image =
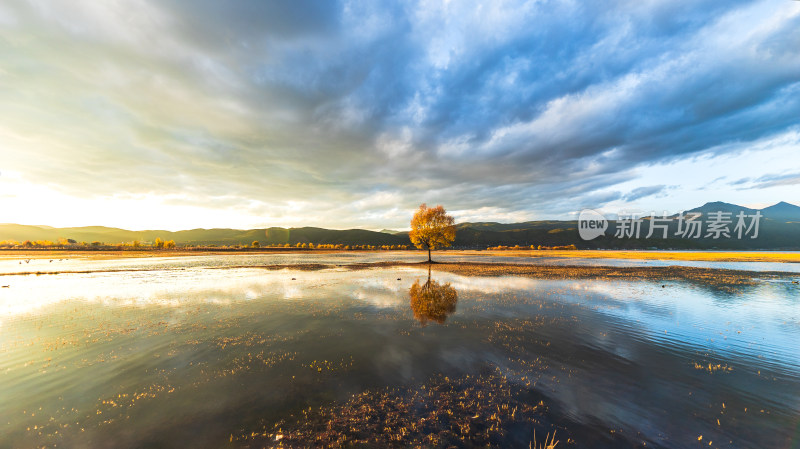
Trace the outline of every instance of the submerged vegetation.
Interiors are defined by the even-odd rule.
[[[556,429],[546,416],[547,408],[543,401],[531,401],[531,392],[502,373],[498,368],[475,375],[467,375],[456,378],[441,375],[433,377],[423,384],[410,387],[371,389],[354,395],[346,402],[329,407],[308,408],[293,416],[272,424],[231,436],[231,441],[253,443],[269,442],[277,447],[348,447],[362,445],[373,447],[506,447],[513,442],[518,448],[535,440],[536,430],[555,433]],[[556,443],[552,438],[536,448],[552,449]]]

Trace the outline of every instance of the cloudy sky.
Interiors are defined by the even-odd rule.
[[[421,202],[444,205],[460,221],[517,221],[572,217],[578,209],[676,211],[717,200],[758,207],[784,200],[800,205],[800,1],[643,0],[608,2],[556,1],[449,1],[391,2],[358,1],[62,0],[30,1],[4,0],[0,5],[0,222],[61,226],[96,225],[173,230],[202,227],[320,226],[406,229],[413,210]]]

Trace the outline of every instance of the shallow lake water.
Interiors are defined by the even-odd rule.
[[[80,253],[52,258],[46,255],[26,258],[15,256],[0,258],[0,275],[19,273],[44,273],[80,271],[139,270],[138,271],[198,268],[222,268],[252,266],[306,264],[347,265],[357,263],[370,263],[391,261],[406,262],[418,262],[425,259],[426,253],[418,251],[395,251],[329,252],[298,251],[294,252],[276,252],[272,253],[184,255],[172,257],[129,257],[102,259],[93,258],[92,253]],[[800,263],[774,262],[738,262],[663,260],[650,260],[545,256],[533,257],[500,256],[478,252],[440,251],[433,256],[437,262],[479,262],[571,266],[655,267],[662,266],[679,266],[754,271],[772,271],[800,273]],[[669,253],[679,253],[682,251],[665,251]],[[791,255],[797,252],[784,252]]]
[[[207,269],[204,265],[148,259],[140,262],[153,270],[2,276],[0,309],[0,447],[298,447],[365,441],[376,447],[396,445],[527,447],[555,431],[560,447],[798,447],[800,439],[800,287],[789,280],[765,280],[756,285],[720,286],[689,282],[542,280],[514,276],[470,277],[409,267],[305,271],[249,268]]]

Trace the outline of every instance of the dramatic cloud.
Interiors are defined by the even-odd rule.
[[[631,202],[647,197],[655,195],[664,191],[668,187],[664,185],[656,185],[652,186],[640,187],[635,189],[628,194],[622,198],[626,201],[631,201]]]
[[[566,216],[581,207],[604,207],[668,196],[690,208],[700,202],[735,198],[701,198],[667,178],[654,181],[642,176],[649,168],[702,157],[706,179],[753,179],[767,202],[800,200],[785,196],[792,179],[758,179],[775,171],[754,172],[742,165],[736,173],[718,171],[716,161],[742,152],[779,151],[795,155],[776,163],[788,172],[800,172],[800,143],[797,126],[800,115],[800,2],[773,1],[540,2],[472,2],[246,1],[11,1],[0,3],[0,178],[1,198],[28,205],[49,196],[82,207],[85,224],[125,225],[125,219],[145,227],[312,225],[338,227],[403,228],[418,203],[442,203],[460,219],[513,221]],[[0,222],[37,220],[31,211],[19,211],[0,216]],[[126,205],[112,218],[91,203]]]
[[[771,174],[762,176],[755,180],[754,188],[765,188],[777,186],[783,186],[800,185],[800,173],[789,173],[779,175]]]

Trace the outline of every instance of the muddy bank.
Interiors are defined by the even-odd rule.
[[[314,263],[276,264],[247,264],[200,268],[218,270],[239,269],[291,270],[310,271],[332,269],[359,270],[401,268],[416,268],[429,269],[435,272],[446,272],[466,276],[501,276],[508,275],[557,280],[580,279],[615,280],[638,280],[661,281],[684,280],[696,282],[704,282],[715,285],[753,285],[765,279],[783,279],[797,283],[800,277],[797,273],[774,271],[753,271],[680,266],[624,267],[601,266],[535,265],[523,264],[482,262],[446,262],[429,264],[425,262],[384,261],[380,262],[341,264]],[[116,268],[91,270],[67,270],[27,271],[0,273],[0,276],[13,275],[44,275],[118,272],[163,271],[164,267],[149,267],[145,268]],[[169,270],[185,270],[185,267],[166,269]]]
[[[289,264],[254,266],[238,266],[234,268],[259,268],[272,270],[289,269],[310,271],[324,269],[335,269],[362,270],[376,268],[408,267],[415,268],[430,268],[434,272],[447,272],[467,276],[499,276],[506,275],[523,276],[544,279],[654,280],[682,280],[701,281],[720,284],[752,284],[764,279],[791,279],[798,278],[797,274],[781,272],[760,272],[736,270],[677,266],[655,267],[609,267],[542,265],[530,265],[498,263],[459,262],[437,263],[381,262],[377,263],[359,263],[343,265],[313,264]]]

